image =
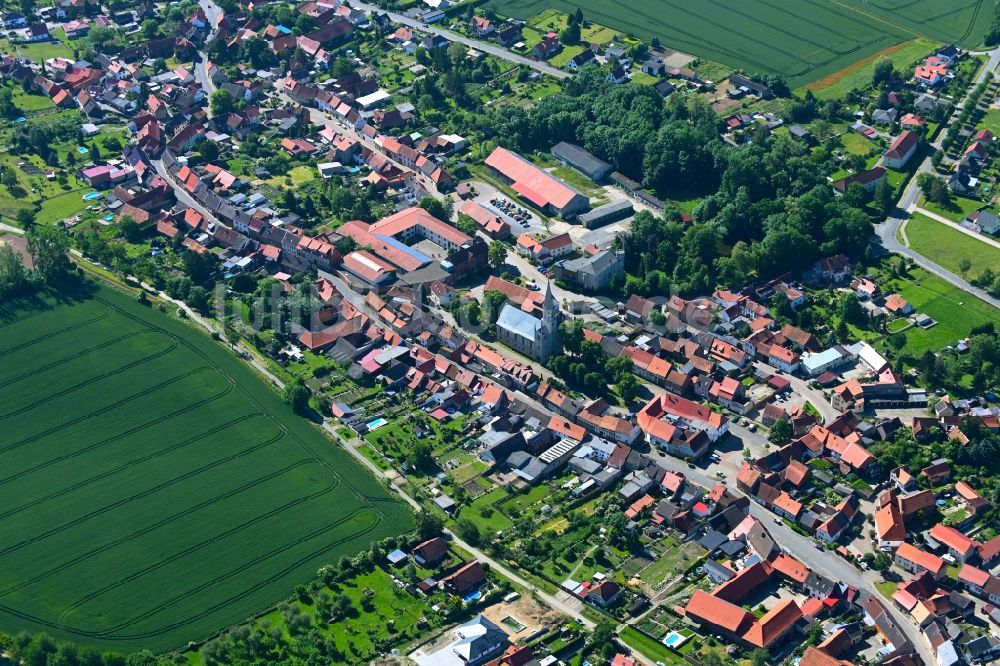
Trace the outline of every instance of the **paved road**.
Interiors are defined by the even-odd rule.
[[[841,413],[832,407],[822,391],[812,388],[807,381],[799,377],[785,373],[763,362],[757,361],[753,364],[758,368],[775,374],[789,381],[794,392],[806,398],[820,414],[824,423],[829,423],[837,418]]]
[[[333,128],[339,133],[355,139],[364,147],[383,156],[399,169],[408,174],[418,181],[421,187],[437,198],[441,198],[445,195],[440,193],[434,183],[418,171],[394,160],[390,157],[373,141],[359,132],[352,126],[330,116],[318,109],[310,107],[302,107],[307,109],[312,124],[324,127],[328,126]],[[282,92],[278,94],[282,101],[297,105],[299,104]]]
[[[199,51],[199,60],[195,65],[194,75],[196,80],[209,98],[215,91],[216,87],[208,75],[207,70],[208,58],[204,51]],[[199,4],[206,16],[210,29],[209,39],[214,38],[215,29],[214,27],[216,19],[222,11],[212,0],[199,0]],[[211,117],[211,112],[210,107],[206,107],[207,114]]]
[[[163,163],[161,159],[150,159],[152,165],[157,172],[167,183],[173,190],[177,200],[187,206],[196,210],[205,217],[208,221],[220,226],[225,227],[230,226],[223,223],[212,213],[197,201],[181,186],[177,184]]]
[[[551,595],[541,590],[477,548],[466,542],[449,530],[445,530],[456,544],[476,557],[479,561],[488,563],[491,568],[515,583],[529,590],[553,609],[575,619],[589,628],[593,628],[596,624],[581,614],[582,602],[566,593],[562,592],[556,595]],[[378,478],[388,478],[392,489],[415,510],[421,510],[420,504],[396,485],[392,484],[393,477],[379,468],[357,450],[362,443],[359,439],[345,440],[330,423],[324,420],[322,426],[346,451]],[[213,323],[200,315],[183,302],[172,298],[167,294],[143,283],[146,289],[157,293],[159,297],[184,310],[191,320],[211,333],[218,333],[224,337],[224,331],[220,331]],[[240,356],[281,390],[285,384],[263,364],[258,361],[254,350],[249,349]],[[78,252],[74,251],[75,256],[81,256]],[[236,345],[242,347],[242,340]]]
[[[370,12],[385,13],[394,21],[423,31],[442,36],[451,41],[458,42],[482,52],[488,53],[516,64],[529,66],[537,71],[559,79],[568,78],[571,74],[540,61],[516,54],[496,44],[466,37],[446,29],[427,24],[419,20],[396,13],[386,11],[374,5],[356,0],[352,0],[351,5],[355,8]]]
[[[24,230],[10,225],[5,223],[0,223],[0,232],[7,232],[12,233],[18,235],[24,235]]]
[[[775,514],[751,500],[750,514],[762,521],[782,549],[815,571],[833,580],[846,582],[873,595],[884,602],[887,610],[917,649],[926,664],[936,663],[928,645],[915,624],[904,617],[879,593],[873,584],[879,579],[872,573],[867,577],[852,565],[830,551],[816,549],[816,542],[797,533],[783,523],[775,523]],[[655,456],[661,465],[671,471],[682,473],[694,483],[710,488],[719,480],[698,468],[692,469],[678,459],[656,452]],[[739,495],[744,495],[732,484],[727,483],[731,491]]]
[[[920,193],[916,183],[918,176],[922,173],[933,173],[935,168],[928,157],[921,164],[907,185],[893,213],[883,222],[876,226],[876,234],[881,245],[886,251],[908,257],[929,272],[936,275],[957,288],[967,292],[1000,309],[1000,300],[973,285],[966,280],[901,243],[897,238],[897,232],[910,215],[916,208]],[[1000,64],[1000,48],[987,52],[989,59],[976,78],[973,84],[977,85],[985,80],[987,73],[995,71]],[[946,125],[939,133],[938,139],[931,145],[938,151],[950,128]],[[956,106],[954,117],[958,113],[964,104],[964,100]]]

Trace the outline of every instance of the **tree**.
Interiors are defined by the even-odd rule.
[[[308,405],[310,394],[308,389],[300,378],[295,379],[297,380],[287,383],[284,389],[283,396],[286,403],[292,408],[293,412],[299,415],[306,415],[309,409]]]
[[[601,621],[595,628],[590,636],[589,645],[593,651],[600,653],[605,659],[610,660],[617,650],[614,638],[616,634],[614,625],[606,621]]]
[[[433,216],[443,221],[448,221],[451,216],[451,203],[431,196],[426,196],[421,198],[418,203],[419,207],[425,210]]]
[[[223,325],[224,329],[224,336],[234,351],[236,343],[239,339],[239,334],[232,318],[226,318]]]
[[[130,243],[135,243],[141,240],[143,233],[141,228],[135,220],[131,216],[123,215],[118,222],[118,228],[123,237]]]
[[[69,237],[65,230],[61,227],[46,225],[40,226],[36,225],[26,232],[29,251],[34,261],[35,269],[42,281],[48,284],[56,283],[64,279],[71,270],[72,265],[67,255],[69,248]]]
[[[641,389],[640,383],[634,374],[629,373],[623,376],[618,380],[617,387],[617,391],[626,405],[632,404],[639,396]]]
[[[771,661],[770,653],[766,650],[762,648],[759,648],[752,651],[749,656],[751,666],[767,666]]]
[[[963,257],[959,263],[959,269],[962,276],[965,277],[972,266],[971,260],[967,257]]]
[[[917,183],[926,199],[945,206],[950,201],[950,192],[945,181],[941,178],[929,173],[920,173],[917,178]]]
[[[497,268],[501,266],[506,262],[507,252],[507,248],[505,244],[497,239],[490,242],[488,249],[488,257],[489,265],[493,268]]]
[[[894,66],[892,61],[886,57],[880,57],[875,62],[873,66],[872,83],[876,87],[891,80],[894,75]]]
[[[579,354],[584,340],[583,325],[582,321],[574,318],[563,323],[561,327],[561,339],[563,347],[569,354]]]
[[[208,312],[210,304],[210,295],[208,291],[202,287],[196,285],[190,287],[185,300],[191,308],[203,314]]]
[[[423,541],[440,535],[443,528],[443,520],[439,515],[425,511],[420,511],[417,515],[417,533],[419,538]]]
[[[230,114],[235,110],[236,106],[235,99],[229,91],[221,88],[215,91],[211,96],[210,101],[210,110],[213,116]]]
[[[456,528],[459,536],[471,546],[476,547],[480,545],[482,541],[482,535],[478,526],[470,520],[465,518],[462,518],[457,521]]]
[[[19,254],[15,252],[13,248],[5,244],[0,244],[0,298],[23,293],[29,289],[32,284],[32,277],[22,263]]]
[[[564,44],[573,45],[577,44],[581,38],[581,31],[579,23],[570,22],[560,33],[560,41],[564,43]]]
[[[462,232],[469,236],[474,236],[478,232],[479,226],[471,217],[463,213],[459,213],[456,220],[455,225]]]
[[[771,430],[769,436],[769,440],[777,446],[783,446],[787,444],[791,441],[793,434],[791,425],[786,419],[779,419],[771,426]]]
[[[33,227],[35,220],[35,212],[33,208],[18,208],[15,218],[18,225],[23,229],[27,230]]]
[[[415,443],[407,458],[407,464],[414,469],[422,471],[426,471],[432,467],[434,463],[432,452],[432,447],[429,441],[425,440],[420,440]]]
[[[888,180],[883,179],[876,187],[873,194],[873,202],[882,213],[886,214],[892,209],[895,204],[893,187],[888,182]]]

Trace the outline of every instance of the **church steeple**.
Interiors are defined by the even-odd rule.
[[[550,281],[546,279],[544,297],[542,307],[542,322],[547,331],[552,332],[556,331],[558,326],[558,321],[559,307],[552,293]]]

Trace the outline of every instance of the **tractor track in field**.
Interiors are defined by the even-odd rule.
[[[6,518],[44,502],[52,500],[101,480],[111,477],[135,466],[173,452],[200,441],[205,437],[221,432],[233,425],[259,415],[252,414],[234,420],[178,443],[173,444],[152,454],[132,460],[125,464],[80,481],[72,485],[15,507],[6,509],[0,513],[0,519]],[[116,436],[82,449],[0,480],[0,487],[4,484],[45,468],[52,464],[65,461],[91,451],[134,432],[130,431]],[[163,422],[183,413],[200,407],[205,403],[198,403],[180,412],[176,412],[157,421]],[[142,431],[151,424],[147,424],[137,430]]]
[[[204,352],[192,345],[186,340],[181,339],[180,342],[192,352],[202,358],[220,374],[225,377],[236,390],[240,393],[266,417],[274,422],[287,433],[291,441],[313,458],[333,476],[341,480],[354,497],[373,510],[378,511],[367,495],[359,491],[350,480],[343,478],[331,464],[320,456],[294,433],[290,431],[263,406],[259,400],[243,387],[236,382],[227,372],[220,367],[215,366]],[[127,312],[119,310],[99,297],[95,298],[124,316],[148,326],[152,324]]]
[[[73,325],[69,327],[47,334],[49,335],[36,337],[19,345],[0,351],[0,358],[34,345],[49,341],[53,338],[82,328],[92,323],[108,318],[114,311],[111,307],[105,304],[109,309],[103,314]]]
[[[0,551],[0,555],[5,555],[37,542],[41,541],[105,513],[135,501],[152,495],[176,484],[193,478],[207,471],[228,463],[239,458],[271,445],[283,438],[280,433],[269,441],[216,460],[200,467],[188,471],[133,495],[118,500],[70,521],[24,540],[4,547]]]
[[[227,360],[211,355],[207,341],[189,339],[176,325],[160,322],[108,294],[93,293],[82,320],[38,339],[69,335],[113,314],[140,324],[139,331],[124,321],[115,330],[100,324],[102,343],[84,335],[74,343],[83,348],[70,354],[58,338],[45,352],[44,367],[27,371],[24,365],[10,364],[18,376],[0,377],[0,388],[27,401],[40,397],[24,408],[12,399],[0,423],[17,425],[19,441],[5,442],[0,450],[26,469],[0,469],[0,486],[15,500],[0,507],[0,520],[31,521],[31,507],[62,521],[22,531],[0,547],[0,555],[17,564],[20,574],[0,590],[0,611],[12,619],[95,641],[131,644],[154,638],[158,644],[181,640],[184,629],[209,632],[214,617],[234,605],[244,609],[259,596],[271,597],[278,585],[348,548],[360,547],[383,534],[396,534],[410,520],[394,510],[397,500],[379,494],[379,486],[343,467],[343,461],[323,448],[330,441],[310,438],[311,425],[290,422],[277,408],[277,397],[257,392]],[[90,591],[81,590],[68,607],[42,598],[26,606],[30,596],[69,579],[70,571],[94,568],[101,561],[110,565]],[[214,419],[177,436],[185,440],[170,444],[171,422],[214,401],[237,395],[249,404],[219,414],[227,423]],[[138,519],[125,525],[129,533],[111,535],[111,543],[85,543],[85,553],[65,548],[72,535],[87,533],[91,526],[126,515]],[[44,469],[83,469],[88,475],[67,478],[68,487],[40,484],[38,498],[12,497]],[[126,341],[157,332],[170,339],[163,352],[155,338],[148,343],[156,352],[114,368],[125,360],[105,351],[121,343],[142,353],[147,343]],[[36,422],[31,409],[40,408],[50,413],[78,397],[96,410],[59,410],[66,422]],[[168,571],[188,570],[203,572],[189,590],[176,584],[151,590]],[[198,442],[223,441],[226,430],[259,417],[272,425],[257,422],[237,428],[240,451],[201,447]],[[271,503],[251,496],[256,487],[283,488],[282,474],[303,483],[273,494]],[[43,455],[54,447],[41,447],[42,440],[70,437],[41,463],[25,446],[37,442]],[[101,495],[98,508],[81,507],[72,494],[88,487],[88,496]],[[169,539],[170,531],[188,524],[201,526],[182,543]],[[19,384],[44,372],[74,385],[65,387],[53,379],[53,393],[46,394],[45,379]],[[236,487],[223,490],[213,480],[235,467],[248,473],[227,477]],[[21,341],[0,355],[29,354],[38,340]],[[82,381],[86,368],[67,365],[77,357],[96,366],[100,374]],[[123,443],[144,440],[143,431],[166,435],[133,451]],[[182,408],[161,414],[165,392],[177,396]],[[273,529],[294,514],[305,512],[296,530]],[[172,364],[170,353],[180,348],[195,356]],[[139,605],[123,608],[113,600],[131,597],[134,588]],[[200,456],[186,471],[184,447]],[[116,603],[119,613],[90,610],[105,603]],[[142,481],[131,487],[117,483],[140,472]],[[108,465],[86,464],[102,446],[108,451],[96,455]],[[156,460],[178,464],[159,475]],[[48,311],[41,310],[2,324],[1,328]],[[65,319],[47,317],[43,323],[56,329]],[[283,446],[271,453],[251,455],[278,442]],[[157,544],[152,557],[141,557],[146,544]],[[201,458],[214,453],[219,458],[204,465]],[[117,490],[106,494],[95,491],[106,486]],[[61,512],[64,505],[85,513]],[[245,538],[256,548],[240,548]],[[27,435],[28,431],[40,426],[44,431]],[[263,435],[271,439],[250,446]],[[173,366],[176,376],[163,377]]]
[[[297,498],[221,533],[204,540],[166,558],[130,574],[84,596],[70,604],[59,616],[58,621],[63,624],[66,618],[77,609],[117,588],[187,556],[206,546],[229,537],[259,522],[284,512],[299,505],[327,494],[336,488],[338,484],[333,484],[309,495]],[[282,545],[270,550],[248,563],[250,567],[258,561],[272,557],[277,553],[288,549],[289,545]],[[360,508],[340,518],[331,525],[327,525],[322,532],[345,523],[361,512]],[[202,584],[206,586],[213,585],[223,579],[216,577]],[[310,538],[316,534],[311,534]]]
[[[156,385],[129,395],[122,399],[95,411],[90,412],[85,416],[52,427],[39,433],[35,433],[26,438],[19,440],[0,448],[0,454],[10,451],[70,427],[81,422],[111,411],[145,394],[175,383],[200,372],[213,371],[213,368],[203,366],[166,380]],[[202,403],[219,398],[233,391],[233,385],[228,385],[221,393],[202,399]]]
[[[132,362],[113,370],[88,378],[84,381],[56,392],[48,394],[44,398],[34,401],[29,405],[4,414],[0,414],[0,422],[9,418],[34,409],[51,401],[67,395],[95,383],[122,373],[171,353],[177,349],[178,344],[176,339],[171,339],[171,343],[165,349]]]
[[[353,534],[340,537],[310,552],[287,566],[282,570],[203,611],[194,616],[152,632],[124,635],[115,635],[110,632],[119,631],[155,615],[170,607],[182,602],[192,595],[201,593],[205,590],[291,548],[304,543],[321,534],[337,527],[361,511],[357,509],[348,516],[316,529],[307,535],[277,548],[262,556],[231,570],[225,574],[185,592],[145,612],[129,621],[106,631],[94,635],[101,638],[137,639],[159,634],[176,628],[233,603],[234,601],[283,577],[298,567],[340,544],[363,536],[374,530],[384,520],[380,513],[371,514],[374,519],[371,525]]]
[[[160,332],[151,328],[133,332],[78,351],[68,356],[56,360],[12,378],[0,383],[0,389],[4,388],[24,379],[46,372],[68,362],[81,358],[91,353],[128,339],[145,332]]]

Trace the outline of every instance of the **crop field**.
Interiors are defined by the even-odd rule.
[[[664,46],[756,73],[782,74],[793,88],[831,75],[875,53],[922,35],[939,42],[953,42],[966,47],[979,46],[992,17],[992,4],[983,0],[798,0],[789,3],[776,0],[709,0],[695,5],[684,0],[639,0],[629,3],[618,0],[492,0],[487,4],[499,13],[526,20],[550,8],[571,12],[580,7],[585,18],[646,40],[657,37]]]
[[[161,651],[180,647],[242,620],[288,596],[296,584],[312,579],[319,567],[413,526],[409,511],[308,422],[293,415],[278,396],[217,342],[108,288],[93,286],[87,296],[11,301],[0,306],[0,631],[39,630],[104,649]]]

